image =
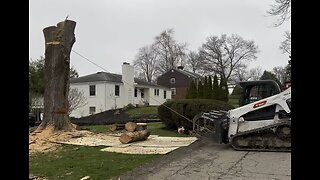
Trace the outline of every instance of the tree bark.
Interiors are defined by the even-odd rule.
[[[112,132],[117,130],[121,130],[125,128],[125,124],[112,124],[111,129],[110,127],[110,131],[112,131]]]
[[[125,129],[130,132],[134,132],[136,130],[137,126],[137,124],[133,122],[127,122],[125,125]]]
[[[147,123],[135,123],[137,124],[136,131],[140,131],[148,129],[147,128]]]
[[[132,142],[146,140],[150,134],[150,131],[148,130],[141,130],[143,131],[127,132],[123,133],[120,137],[119,139],[121,143],[126,144]]]
[[[64,21],[60,22],[56,26],[52,26],[44,28],[43,30],[45,41],[45,58],[44,77],[45,81],[44,102],[44,117],[42,122],[38,128],[38,130],[42,130],[48,127],[48,126],[52,126],[54,131],[61,130],[69,130],[74,129],[69,119],[68,110],[69,77],[70,69],[70,55],[72,47],[75,41],[74,31],[76,24],[76,22],[69,20]]]

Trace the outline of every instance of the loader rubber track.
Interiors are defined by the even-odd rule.
[[[279,151],[286,152],[291,151],[291,121],[284,120],[280,122],[272,125],[271,125],[260,128],[242,132],[237,133],[236,135],[232,136],[230,141],[232,146],[235,150],[256,151]]]

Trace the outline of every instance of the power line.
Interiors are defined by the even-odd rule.
[[[73,50],[71,51],[75,53],[78,55],[91,63],[100,68],[106,71],[107,73],[108,71],[106,69],[99,65],[90,60],[84,56],[77,52]],[[119,77],[114,76],[117,78]]]
[[[72,53],[73,52],[81,57],[86,60],[98,67],[105,71],[105,72],[109,73],[109,74],[117,79],[121,80],[124,84],[125,83],[131,87],[133,88],[135,87],[130,84],[111,73],[107,70],[101,66],[95,63],[89,59],[72,49]],[[163,104],[157,100],[153,98],[150,95],[149,98],[150,98],[167,108],[173,112],[184,118],[190,122],[192,122],[192,120],[191,120],[185,116],[184,116],[178,112],[167,106]],[[139,91],[141,92],[140,89]]]

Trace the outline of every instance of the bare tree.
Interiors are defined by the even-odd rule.
[[[248,70],[248,66],[245,64],[239,64],[238,68],[234,70],[234,72],[230,78],[230,85],[234,85],[238,83],[238,82],[245,81],[252,81],[259,80],[263,73],[263,71],[261,67],[259,66],[249,69]]]
[[[70,69],[70,78],[78,78],[79,76],[79,75],[75,68],[72,66]]]
[[[135,70],[134,73],[134,77],[139,79],[147,81],[145,74],[139,71],[140,70]]]
[[[187,69],[191,70],[193,73],[204,74],[203,69],[204,63],[203,58],[202,60],[199,54],[199,53],[192,51],[190,51],[187,55],[186,61],[186,65]]]
[[[68,114],[70,115],[72,111],[73,111],[79,108],[84,106],[88,103],[86,98],[85,97],[83,92],[78,90],[79,89],[74,88],[70,88],[68,97],[69,105]]]
[[[259,66],[256,67],[249,70],[249,78],[248,80],[254,81],[259,80],[263,73],[263,71],[261,67]]]
[[[285,33],[285,37],[286,39],[281,43],[280,48],[281,49],[283,53],[288,53],[290,57],[291,55],[291,33],[290,31],[286,31]]]
[[[230,84],[234,85],[238,83],[238,82],[245,81],[249,80],[250,79],[249,72],[248,68],[246,64],[240,64],[239,63],[238,68],[235,69],[230,78]]]
[[[156,64],[158,55],[155,51],[153,47],[154,46],[152,46],[147,45],[141,48],[140,47],[138,54],[137,54],[133,63],[136,69],[136,70],[140,75],[143,74],[145,78],[148,82],[151,82],[154,78],[154,76],[156,72]]]
[[[277,16],[279,17],[278,22],[274,24],[276,27],[279,26],[285,22],[283,21],[285,21],[291,18],[291,0],[275,0],[275,4],[271,5],[271,9],[268,11],[267,12],[268,14],[273,16]]]
[[[204,60],[206,71],[212,71],[217,74],[218,74],[223,78],[229,80],[230,77],[237,69],[242,67],[246,63],[256,59],[256,53],[258,52],[258,48],[253,41],[244,40],[243,38],[237,35],[231,35],[231,37],[227,37],[224,33],[220,37],[216,36],[210,36],[200,49],[200,57]]]
[[[154,48],[156,53],[158,57],[157,69],[160,73],[164,73],[173,68],[176,68],[180,62],[180,66],[183,62],[185,57],[185,52],[186,44],[184,43],[177,43],[173,38],[173,33],[174,33],[173,29],[168,29],[164,31],[159,35],[155,37]]]
[[[280,82],[282,84],[286,81],[287,77],[286,70],[286,68],[280,66],[276,66],[275,68],[274,66],[272,73],[274,73],[276,77]]]

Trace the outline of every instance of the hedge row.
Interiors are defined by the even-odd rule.
[[[178,127],[184,126],[185,128],[192,129],[192,122],[188,121],[186,118],[190,120],[192,120],[194,116],[202,112],[208,112],[212,110],[224,110],[226,111],[234,108],[233,106],[229,104],[222,101],[210,99],[183,99],[179,100],[172,100],[167,102],[163,104],[158,107],[158,112],[160,120],[165,124],[168,128],[175,129]]]

